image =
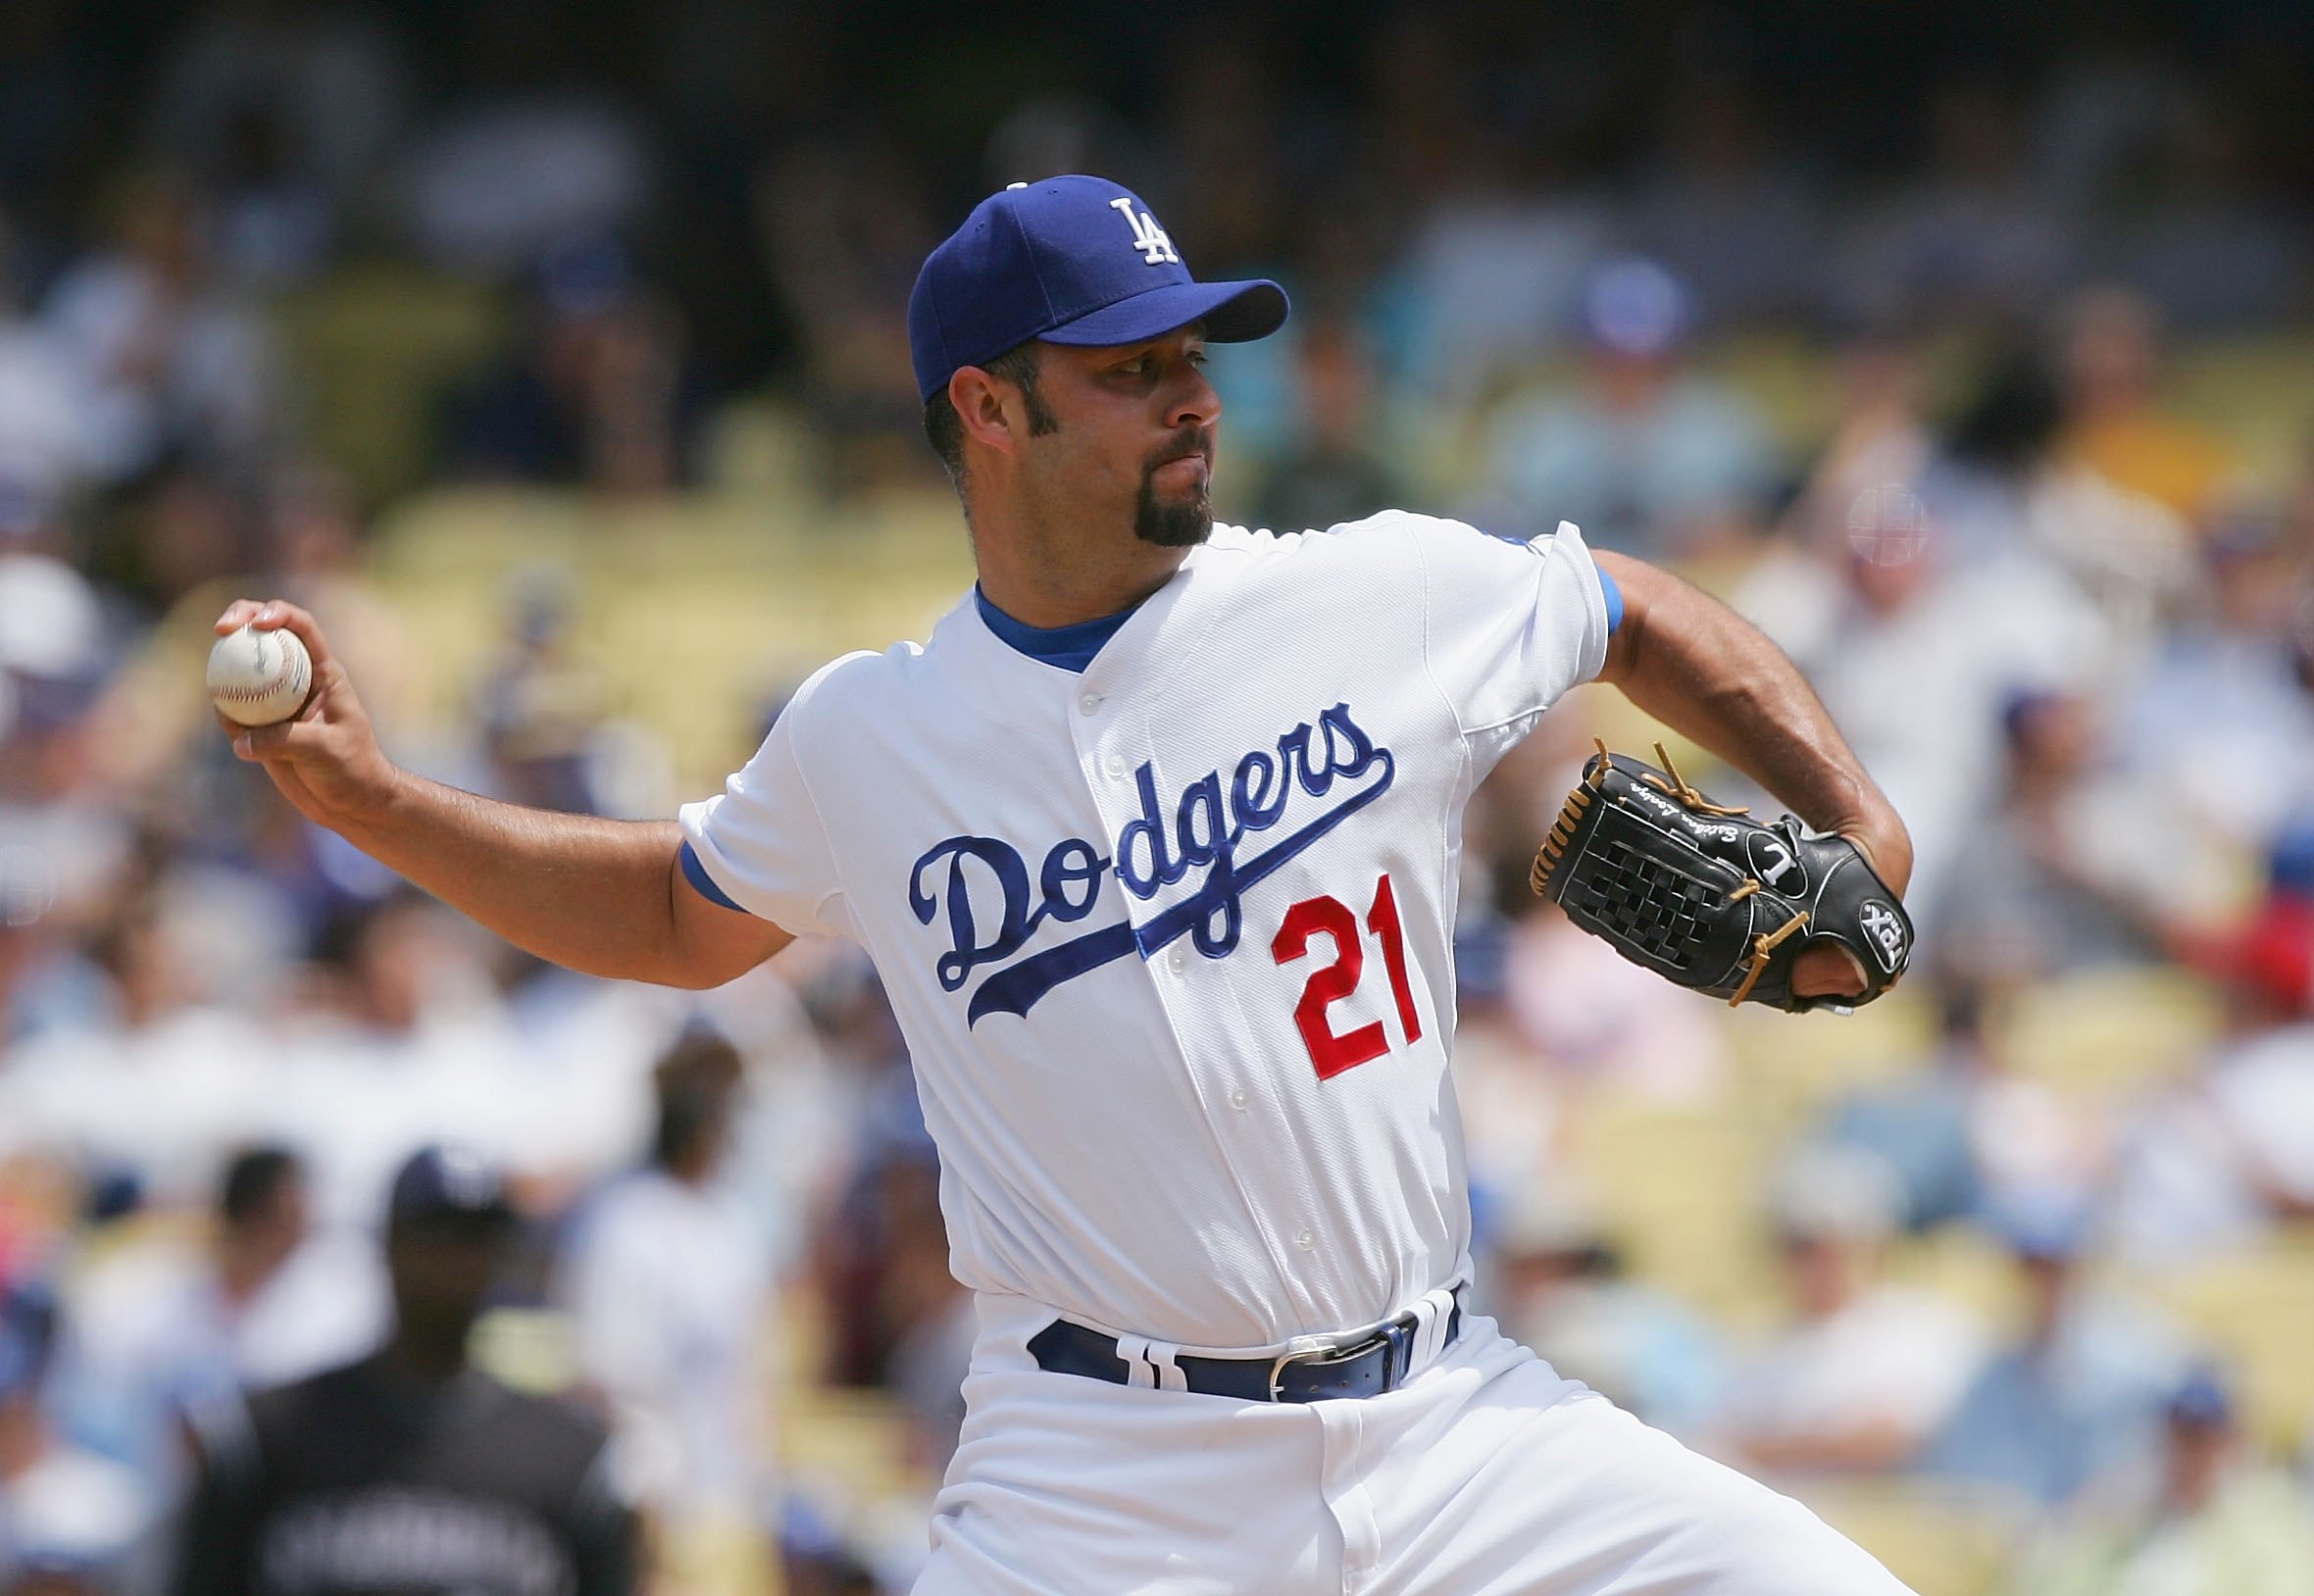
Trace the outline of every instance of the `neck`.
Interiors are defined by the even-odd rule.
[[[405,1329],[397,1332],[385,1348],[384,1356],[389,1365],[407,1373],[430,1382],[448,1381],[462,1372],[467,1365],[466,1334],[462,1331],[455,1336],[415,1333]]]
[[[1142,602],[1173,578],[1190,550],[1143,542],[1124,526],[1116,536],[1089,547],[1081,527],[1058,531],[990,505],[979,506],[971,524],[981,590],[1001,612],[1028,625],[1043,628],[1065,626],[1119,614]]]
[[[228,1247],[221,1253],[218,1269],[219,1286],[226,1300],[238,1308],[254,1298],[272,1272],[270,1261],[250,1250]]]
[[[979,559],[980,585],[986,598],[1006,615],[1028,625],[1042,628],[1062,627],[1114,615],[1133,608],[1161,588],[1175,574],[1188,552],[1183,549],[1156,549],[1163,562],[1141,562],[1137,569],[1103,572],[1031,570],[1013,562],[991,560],[983,550]]]

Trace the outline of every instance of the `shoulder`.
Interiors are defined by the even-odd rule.
[[[915,642],[899,642],[882,651],[861,650],[840,656],[820,667],[796,688],[781,711],[781,717],[807,722],[840,711],[861,696],[886,691],[909,674],[923,657],[924,649]]]
[[[570,1398],[518,1391],[492,1380],[487,1428],[492,1449],[506,1456],[524,1458],[549,1492],[558,1494],[575,1491],[594,1469],[609,1440],[608,1426],[594,1414]]]
[[[1363,561],[1402,562],[1411,554],[1427,558],[1433,551],[1518,546],[1514,540],[1498,538],[1463,522],[1391,508],[1359,520],[1337,524],[1322,529],[1283,531],[1217,524],[1207,545],[1216,558],[1260,561],[1297,559],[1335,564],[1353,564]]]
[[[350,1365],[292,1382],[193,1404],[185,1416],[204,1468],[216,1479],[236,1489],[249,1489],[304,1441],[330,1428],[332,1420],[342,1418],[359,1388],[361,1365]]]
[[[827,662],[799,684],[780,709],[774,724],[779,735],[793,743],[825,745],[830,737],[840,738],[859,725],[864,715],[885,715],[929,682],[931,650],[915,641],[902,641],[880,651],[854,651]],[[934,648],[941,632],[934,631]]]
[[[358,1400],[367,1382],[367,1359],[289,1382],[255,1390],[247,1399],[248,1416],[255,1430],[262,1437],[297,1427],[317,1414],[327,1413]]]
[[[584,1201],[574,1218],[571,1242],[579,1253],[598,1254],[652,1250],[677,1206],[671,1182],[651,1169],[624,1172],[605,1183]]]

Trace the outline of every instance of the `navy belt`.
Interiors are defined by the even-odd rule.
[[[1420,1323],[1410,1311],[1385,1324],[1371,1336],[1352,1345],[1251,1359],[1229,1359],[1180,1355],[1172,1361],[1191,1392],[1249,1401],[1303,1403],[1322,1400],[1370,1397],[1398,1388],[1407,1380]],[[1028,1349],[1043,1371],[1093,1378],[1116,1384],[1132,1384],[1132,1372],[1113,1336],[1064,1320],[1057,1320],[1029,1339]],[[1449,1312],[1439,1347],[1449,1346],[1459,1331],[1461,1310],[1459,1300]]]

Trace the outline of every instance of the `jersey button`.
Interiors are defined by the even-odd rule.
[[[1111,777],[1122,777],[1126,773],[1126,762],[1121,754],[1113,752],[1107,756],[1103,767]]]
[[[1294,1237],[1295,1244],[1303,1250],[1314,1250],[1316,1243],[1316,1239],[1312,1231],[1305,1227],[1298,1230]]]
[[[1231,1089],[1228,1100],[1234,1111],[1245,1112],[1249,1109],[1249,1095],[1242,1087]]]
[[[1176,950],[1170,956],[1169,962],[1172,970],[1179,974],[1185,969],[1185,956],[1181,950]]]
[[[1087,693],[1081,696],[1079,701],[1082,712],[1086,715],[1091,715],[1098,709],[1102,701],[1101,696],[1091,693]]]

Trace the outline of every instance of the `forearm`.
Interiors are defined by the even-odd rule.
[[[719,985],[769,958],[792,938],[771,923],[716,906],[679,880],[679,828],[673,823],[628,823],[523,808],[479,797],[401,771],[384,756],[349,678],[312,616],[292,604],[242,599],[230,604],[214,627],[221,638],[244,625],[295,633],[313,661],[313,686],[304,706],[289,720],[249,727],[222,721],[238,758],[261,764],[281,795],[310,821],[333,830],[389,868],[528,952],[580,973],[683,986]]]
[[[356,812],[332,814],[327,822],[363,851],[528,953],[586,974],[689,985],[671,895],[680,833],[674,822],[624,822],[526,808],[481,797],[398,771],[384,794]]]
[[[1882,876],[1900,893],[1909,880],[1913,855],[1905,826],[1856,757],[1796,667],[1772,641],[1735,612],[1675,576],[1604,551],[1596,557],[1626,595],[1626,617],[1614,639],[1604,678],[1613,681],[1636,706],[1751,777],[1814,829],[1847,835],[1862,844]]]

